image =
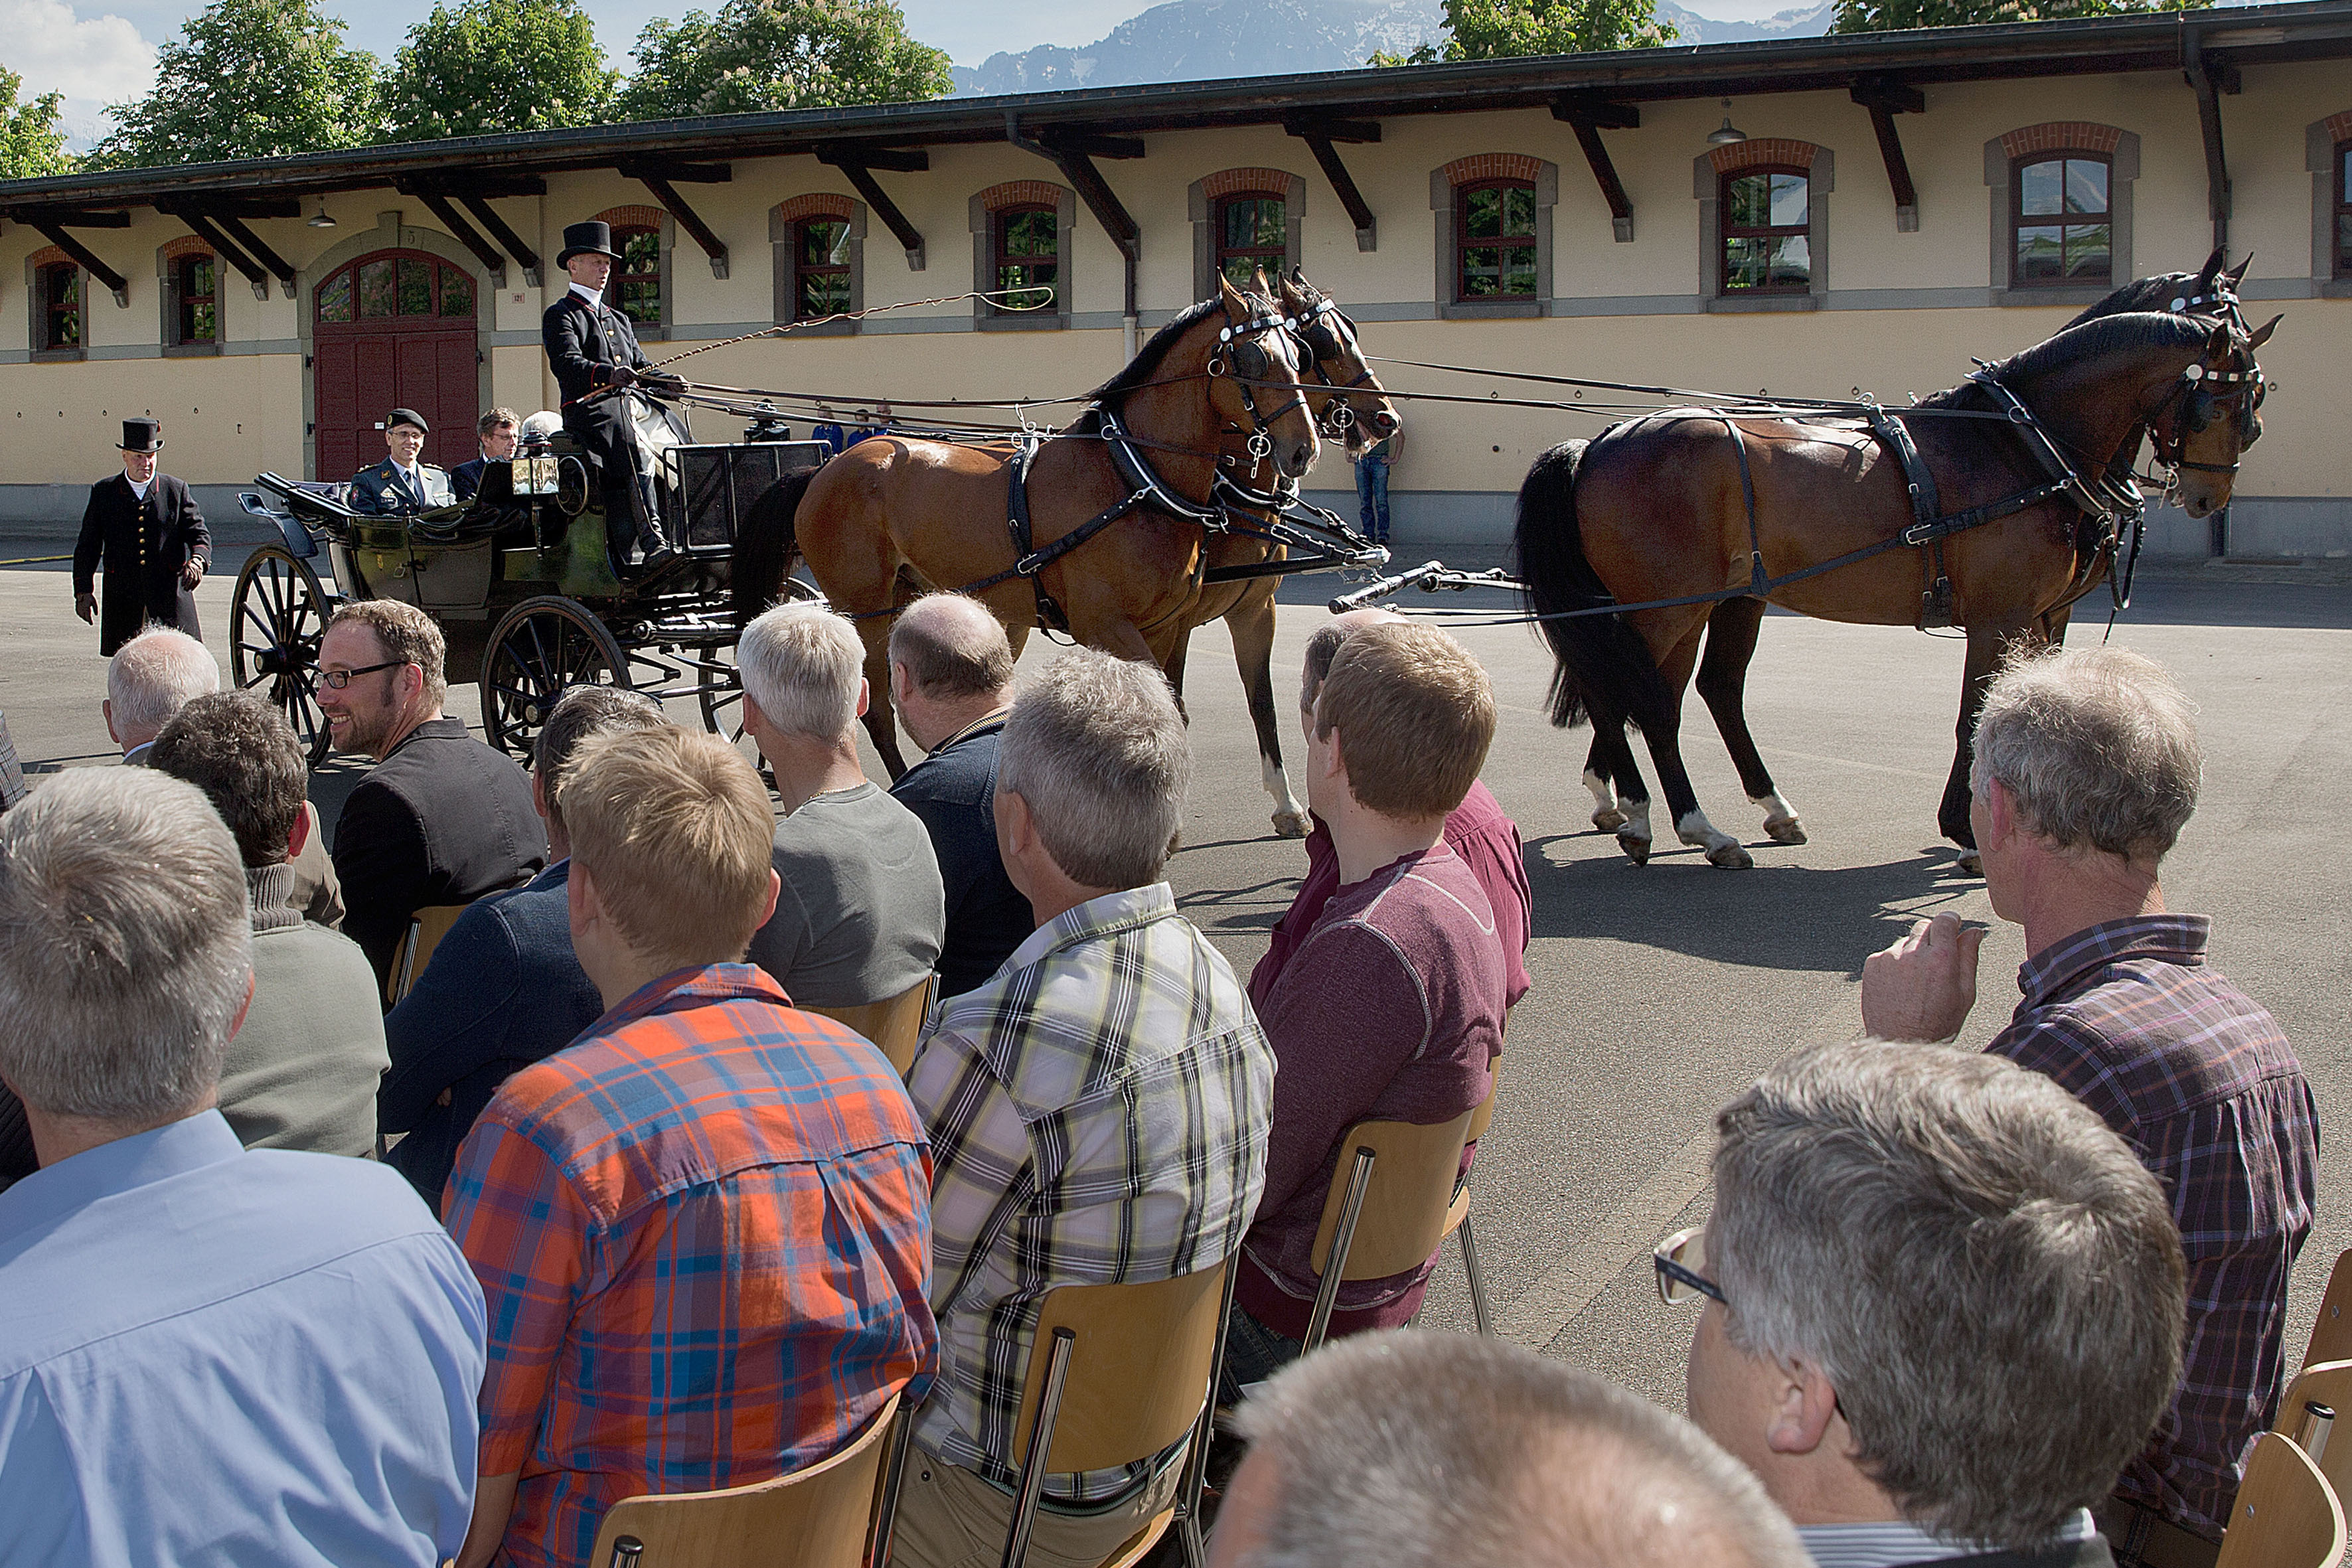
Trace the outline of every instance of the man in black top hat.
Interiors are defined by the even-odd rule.
[[[669,552],[653,488],[638,447],[629,400],[617,391],[641,383],[675,384],[675,379],[651,370],[626,314],[604,304],[604,290],[618,260],[607,223],[593,220],[567,226],[559,261],[571,279],[569,289],[542,316],[543,343],[562,393],[564,426],[601,465],[608,529],[618,554],[634,532],[647,567],[657,565]],[[615,388],[592,399],[591,393]]]
[[[383,426],[388,458],[356,474],[351,483],[349,505],[355,511],[376,515],[406,514],[454,505],[457,499],[448,471],[421,460],[421,450],[430,429],[423,416],[413,409],[399,406],[389,413]]]
[[[173,628],[202,640],[193,593],[210,564],[209,530],[187,484],[157,471],[161,422],[143,416],[122,421],[122,472],[92,486],[72,563],[76,609],[82,619],[100,625],[100,655],[110,657],[147,623]],[[104,575],[103,616],[93,585],[102,562]]]

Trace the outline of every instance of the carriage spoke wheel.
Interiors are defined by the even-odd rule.
[[[256,695],[281,711],[306,750],[310,766],[319,766],[330,749],[329,725],[317,700],[319,647],[328,613],[327,595],[310,567],[281,547],[267,546],[254,551],[240,574],[234,591],[231,636],[232,676],[237,689]]]
[[[772,772],[749,733],[744,730],[742,713],[742,686],[734,647],[709,649],[698,671],[697,700],[705,730],[728,741],[772,789],[775,788]]]
[[[577,602],[559,596],[540,596],[520,603],[499,620],[489,639],[479,680],[484,733],[490,743],[528,764],[534,741],[557,700],[571,687],[592,684],[629,688],[627,660],[609,629]]]

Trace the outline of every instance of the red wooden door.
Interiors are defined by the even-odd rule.
[[[313,358],[317,479],[341,479],[383,458],[386,445],[375,426],[393,407],[409,407],[423,415],[432,427],[425,447],[425,460],[450,468],[477,455],[474,428],[479,411],[475,279],[460,268],[422,252],[387,249],[355,259],[323,280],[315,292]]]

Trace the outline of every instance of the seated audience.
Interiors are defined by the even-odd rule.
[[[1991,1055],[1865,1041],[1806,1050],[1773,1068],[1717,1115],[1714,1210],[1698,1242],[1687,1232],[1658,1248],[1661,1288],[1673,1300],[1706,1300],[1690,1353],[1686,1398],[1693,1421],[1757,1473],[1822,1564],[1969,1564],[1976,1568],[2106,1568],[2112,1558],[2090,1515],[2162,1416],[2180,1366],[2184,1276],[2181,1246],[2160,1188],[2121,1139],[2051,1080]]]
[[[415,910],[464,903],[521,882],[546,866],[547,844],[525,774],[513,762],[469,735],[462,720],[443,717],[446,647],[439,627],[421,610],[395,600],[348,602],[330,621],[320,640],[317,697],[338,750],[374,756],[379,763],[352,790],[339,816],[332,856],[349,909],[345,929],[366,952],[382,985]]]
[[[362,1157],[374,1151],[376,1089],[388,1064],[381,1008],[367,958],[349,937],[306,921],[292,905],[294,879],[289,858],[304,847],[311,822],[305,811],[308,770],[301,748],[283,715],[251,695],[201,695],[188,703],[157,738],[150,756],[152,768],[201,789],[233,833],[245,868],[250,909],[254,990],[242,1024],[228,1045],[218,1083],[218,1108],[244,1145]]]
[[[1492,1338],[1398,1331],[1363,1335],[1325,1348],[1282,1372],[1235,1413],[1250,1453],[1226,1491],[1211,1543],[1212,1568],[1448,1568],[1479,1563],[1533,1568],[1814,1568],[1786,1520],[1748,1471],[1691,1426],[1605,1380]]]
[[[1245,1239],[1224,1368],[1234,1387],[1257,1381],[1298,1354],[1318,1285],[1310,1252],[1348,1128],[1367,1120],[1439,1125],[1477,1106],[1489,1093],[1508,993],[1496,921],[1475,874],[1444,839],[1445,822],[1477,776],[1494,732],[1496,709],[1486,671],[1460,643],[1434,628],[1393,620],[1352,630],[1340,645],[1319,693],[1305,764],[1309,803],[1330,834],[1337,888],[1282,971],[1253,1001],[1279,1063],[1265,1194]],[[1341,1285],[1328,1331],[1334,1336],[1402,1325],[1418,1310],[1435,1256],[1402,1275]]]
[[[279,1150],[246,1150],[214,1105],[217,1075],[253,981],[246,877],[232,834],[194,786],[143,770],[75,769],[51,778],[0,820],[0,1077],[23,1099],[43,1167],[0,1195],[0,1557],[12,1564],[436,1564],[460,1545],[471,1505],[485,1325],[482,1295],[456,1247],[403,1181],[373,1163]]]
[[[945,942],[938,965],[941,995],[961,995],[985,982],[1038,925],[1026,899],[1009,879],[998,844],[994,810],[1000,745],[1013,680],[1013,657],[1003,627],[981,602],[960,594],[940,593],[919,598],[899,614],[889,635],[888,656],[893,701],[907,733],[928,753],[892,785],[891,795],[920,818],[929,834],[942,877],[946,903]]]
[[[422,416],[410,408],[393,408],[383,426],[388,458],[357,473],[349,484],[348,503],[352,511],[375,515],[408,514],[453,505],[457,499],[448,471],[420,459],[429,426]]]
[[[1526,872],[1523,846],[1516,826],[1482,781],[1474,780],[1461,805],[1447,815],[1443,836],[1476,877],[1493,911],[1507,973],[1507,1005],[1515,1006],[1530,986],[1523,963],[1531,928],[1531,894]],[[1328,828],[1318,817],[1306,842],[1309,868],[1290,907],[1273,930],[1269,949],[1252,973],[1253,1000],[1262,1000],[1339,886],[1339,873]],[[1301,716],[1311,736],[1315,704],[1332,661],[1347,635],[1356,627],[1394,622],[1397,616],[1387,610],[1365,609],[1337,616],[1318,627],[1307,646],[1302,675]]]
[[[392,1064],[375,1100],[379,1128],[403,1135],[385,1156],[436,1205],[441,1199],[458,1146],[499,1085],[516,1071],[562,1048],[603,1015],[604,1005],[573,953],[569,927],[570,840],[556,798],[580,744],[593,735],[648,731],[667,726],[657,706],[642,694],[593,684],[572,688],[557,700],[535,742],[531,799],[546,827],[553,862],[525,888],[477,900],[451,927],[408,994],[383,1020]]]
[[[110,733],[123,749],[125,763],[145,765],[148,747],[188,700],[220,689],[219,668],[213,655],[198,641],[177,631],[159,627],[147,629],[123,644],[109,662],[108,696],[101,707]],[[340,927],[344,912],[338,879],[326,850],[317,810],[305,799],[301,809],[309,824],[301,849],[290,861],[295,879],[293,904],[308,921],[331,928]]]
[[[1213,1268],[1233,1254],[1259,1197],[1275,1063],[1226,961],[1179,911],[1161,868],[1180,821],[1191,761],[1184,724],[1159,671],[1083,647],[1063,655],[1020,694],[1004,726],[995,812],[1006,868],[1042,922],[990,983],[946,1004],[917,1056],[908,1083],[935,1149],[933,1288],[942,1342],[939,1381],[918,1418],[897,1528],[896,1560],[906,1568],[941,1568],[997,1557],[1009,1527],[1018,1461],[1013,1440],[1039,1301],[1056,1286],[1149,1281]],[[1181,1478],[1183,1443],[1151,1463],[1047,1479],[1032,1561],[1097,1563],[1169,1502]]]
[[[856,737],[871,695],[860,671],[864,647],[848,621],[819,605],[796,602],[770,609],[743,629],[737,656],[743,687],[741,722],[770,765],[785,816],[773,831],[772,865],[782,883],[775,912],[751,939],[747,960],[768,972],[799,1006],[852,1006],[889,1000],[922,983],[940,959],[944,917],[940,868],[922,821],[863,774]]]
[[[2122,649],[2089,648],[2013,661],[1992,683],[1976,729],[1971,817],[1994,913],[2022,925],[2029,959],[2018,975],[2022,1001],[1988,1049],[2055,1079],[2136,1148],[2168,1192],[2189,1266],[2188,1357],[2175,1402],[2144,1454],[2124,1471],[2109,1530],[2123,1541],[2181,1531],[2210,1543],[2229,1518],[2248,1449],[2278,1413],[2289,1273],[2314,1222],[2318,1132],[2315,1100],[2296,1057],[2273,1017],[2207,962],[2208,918],[2166,912],[2158,866],[2194,809],[2201,773],[2191,704],[2158,666]],[[1945,914],[1866,963],[1862,997],[1864,1028],[1885,1038],[1941,1041],[1957,1036],[1973,1005],[1981,931]]]
[[[478,457],[463,462],[448,471],[455,500],[461,502],[470,500],[479,490],[488,461],[512,459],[519,441],[519,421],[514,410],[499,405],[484,414],[478,423]]]
[[[776,899],[769,798],[752,768],[722,739],[668,729],[594,735],[580,744],[555,795],[573,851],[568,890],[573,948],[608,1010],[577,1042],[509,1079],[465,1139],[448,1192],[446,1219],[482,1281],[492,1328],[481,1405],[480,1496],[463,1564],[586,1565],[604,1511],[625,1497],[749,1485],[822,1460],[861,1432],[895,1392],[919,1396],[937,1351],[929,1291],[929,1169],[922,1128],[889,1062],[843,1026],[794,1010],[772,978],[740,959]]]

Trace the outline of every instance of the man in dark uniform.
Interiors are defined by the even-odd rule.
[[[512,410],[499,405],[483,415],[478,424],[478,456],[449,470],[457,500],[468,500],[478,492],[488,461],[512,459],[519,442],[519,418]]]
[[[161,422],[145,416],[124,419],[121,449],[124,472],[92,486],[73,561],[74,607],[83,620],[100,624],[101,656],[108,657],[148,623],[172,627],[202,640],[193,593],[210,564],[209,531],[189,487],[181,479],[157,472]],[[105,577],[103,616],[93,586],[102,561]]]
[[[351,483],[349,503],[352,510],[373,515],[399,515],[455,505],[457,498],[448,471],[421,460],[421,452],[429,427],[421,414],[402,406],[392,410],[383,425],[388,458],[356,474]]]
[[[593,220],[567,226],[559,261],[571,279],[569,289],[543,315],[542,341],[562,393],[564,426],[601,467],[608,530],[617,557],[634,534],[649,569],[669,554],[650,476],[645,472],[629,400],[616,391],[588,401],[592,391],[627,388],[642,380],[656,384],[676,380],[652,371],[625,313],[607,308],[603,294],[619,254],[613,249],[608,224]]]

